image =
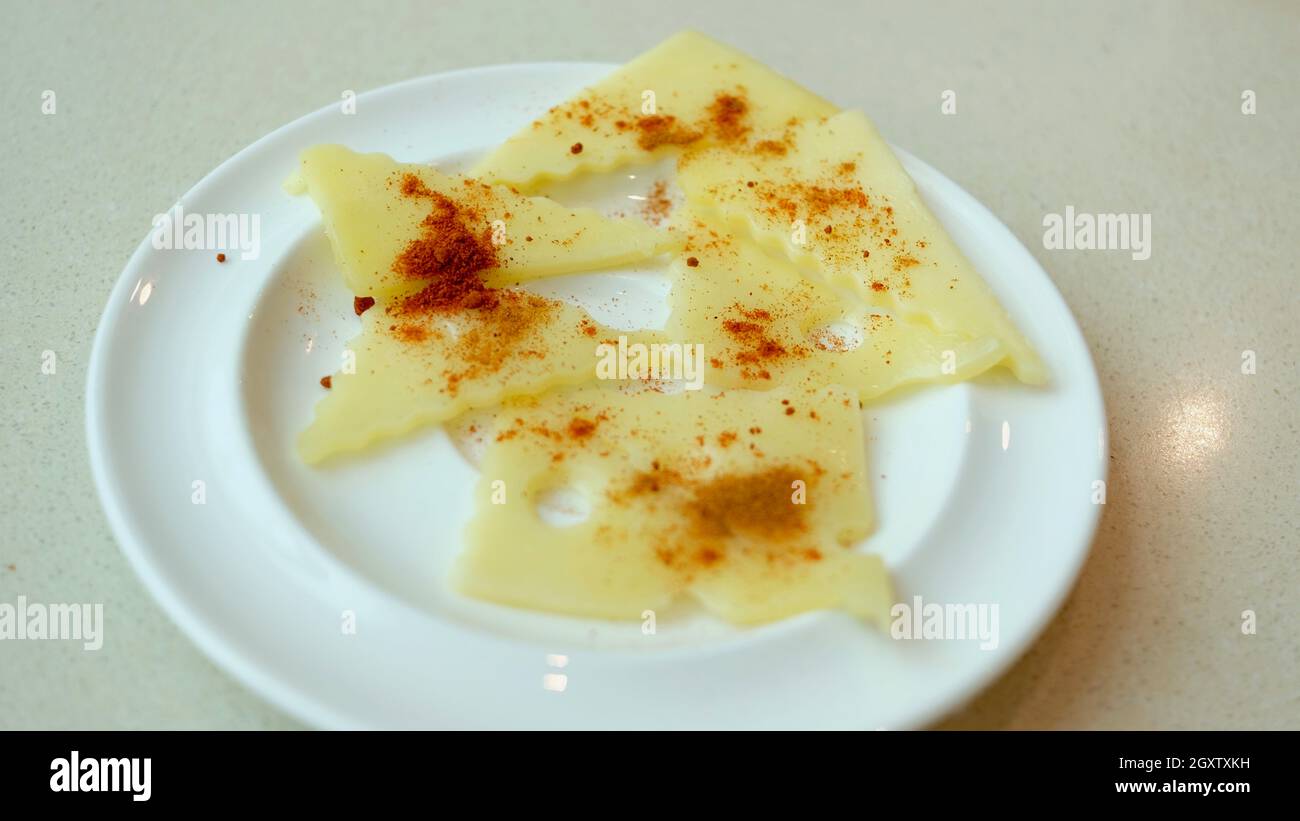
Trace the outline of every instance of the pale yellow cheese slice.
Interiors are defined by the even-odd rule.
[[[1005,362],[1022,382],[1041,385],[1048,377],[1043,363],[1013,324],[988,287],[919,196],[913,182],[869,120],[860,112],[845,112],[823,122],[806,122],[795,127],[790,137],[791,150],[784,153],[739,152],[717,148],[702,149],[682,158],[677,181],[698,212],[749,233],[823,276],[827,282],[851,290],[866,302],[932,325],[940,331],[973,339],[995,339],[1002,347]]]
[[[503,408],[484,453],[473,516],[453,579],[454,586],[469,595],[513,606],[598,618],[642,619],[648,610],[660,613],[682,595],[691,595],[722,618],[739,624],[770,621],[813,609],[839,608],[886,625],[893,595],[881,560],[851,549],[872,527],[861,418],[855,393],[836,386],[815,391],[630,392],[605,383],[540,396]],[[547,500],[562,491],[585,501],[587,517],[578,523],[553,523],[541,513]]]
[[[398,163],[385,154],[360,154],[338,145],[317,145],[303,152],[297,176],[288,183],[291,190],[307,192],[319,209],[338,264],[350,291],[383,299],[419,291],[428,282],[397,263],[405,251],[431,235],[425,222],[434,211],[433,192],[455,203],[462,230],[494,251],[496,264],[483,270],[490,280],[517,282],[558,274],[616,267],[650,258],[673,247],[675,238],[635,220],[609,220],[591,209],[569,208],[544,198],[524,196],[501,186],[489,186],[464,176],[443,174],[430,166]],[[404,193],[403,180],[411,174],[425,186],[423,195]]]
[[[490,407],[509,397],[538,393],[551,387],[595,380],[598,346],[621,333],[598,325],[580,307],[514,290],[501,290],[496,308],[404,313],[377,305],[362,316],[363,331],[347,347],[353,358],[331,377],[331,388],[316,407],[313,422],[300,434],[298,445],[302,459],[312,465],[340,453],[352,452],[427,425],[443,422],[467,410]]]
[[[727,228],[710,226],[693,217],[688,207],[679,211],[676,228],[687,237],[684,250],[671,266],[670,316],[663,331],[669,339],[702,344],[708,384],[764,390],[780,386],[818,386],[836,383],[855,389],[863,401],[876,398],[895,388],[917,382],[948,383],[966,380],[997,364],[1007,355],[1004,346],[992,336],[974,338],[936,330],[933,326],[842,298],[833,288],[803,275],[786,257],[770,255],[750,241],[733,236]]]
[[[831,116],[838,108],[744,54],[691,30],[669,38],[571,99],[555,107],[501,145],[472,170],[475,175],[529,190],[545,180],[563,179],[582,171],[607,171],[640,162],[693,143],[745,143],[778,135],[794,120]]]

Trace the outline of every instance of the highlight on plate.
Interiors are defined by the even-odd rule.
[[[768,622],[811,610],[839,608],[885,627],[894,595],[882,560],[858,549],[874,527],[862,407],[905,384],[958,382],[1003,367],[1025,384],[1042,385],[1048,377],[1041,361],[920,197],[899,161],[863,113],[842,110],[746,56],[696,32],[678,34],[520,128],[463,176],[330,144],[308,148],[286,188],[314,200],[361,323],[352,366],[321,381],[328,389],[297,444],[302,459],[316,469],[429,425],[462,424],[470,413],[484,446],[473,513],[451,584],[462,593],[501,604],[584,617],[631,620],[690,596],[720,618],[739,624]],[[669,317],[662,327],[628,331],[604,326],[576,304],[522,290],[528,281],[657,260],[670,274]],[[643,216],[615,216],[539,195],[563,184],[668,161],[676,173],[659,181]],[[637,353],[630,380],[608,380],[598,365],[614,346]],[[568,523],[544,515],[554,498],[567,498],[585,514]],[[696,351],[700,377],[683,391],[680,365]]]

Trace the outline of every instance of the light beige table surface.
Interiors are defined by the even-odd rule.
[[[960,728],[1300,728],[1300,604],[1297,400],[1300,151],[1300,7],[1293,3],[901,3],[603,2],[219,3],[4,3],[0,79],[0,260],[6,304],[0,348],[0,600],[104,602],[107,637],[98,653],[67,642],[0,641],[0,728],[283,728],[297,725],[219,671],[175,628],[141,586],[113,542],[90,480],[83,431],[84,386],[90,343],[108,292],[152,219],[225,158],[280,125],[339,98],[343,89],[362,91],[415,76],[468,66],[538,60],[625,60],[676,30],[692,26],[732,43],[844,106],[866,109],[889,138],[936,166],[990,207],[1041,260],[1077,316],[1097,362],[1111,418],[1112,479],[1097,542],[1069,602],[1031,651],[998,683],[940,726]],[[1042,219],[1068,206],[1080,211],[1152,214],[1152,255],[1136,262],[1127,251],[1044,251]],[[940,113],[943,91],[956,92],[957,114]],[[56,92],[56,114],[40,111],[45,90]],[[56,373],[41,373],[46,350],[57,353]],[[1256,114],[1242,113],[1245,90],[1254,91]],[[1242,373],[1244,351],[1254,351],[1256,373]],[[1246,610],[1256,614],[1255,634],[1241,630]]]

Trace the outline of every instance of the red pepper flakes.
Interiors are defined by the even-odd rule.
[[[354,305],[353,303],[354,313],[359,317],[375,304],[375,298],[366,296],[364,297],[354,297]]]

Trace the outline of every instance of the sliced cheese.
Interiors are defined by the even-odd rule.
[[[713,612],[736,624],[768,621],[815,609],[839,608],[886,625],[892,596],[881,560],[851,549],[872,527],[861,420],[856,395],[840,387],[806,391],[661,393],[623,390],[606,384],[550,393],[503,408],[484,452],[473,517],[454,577],[454,586],[469,595],[514,606],[588,617],[640,620],[646,610],[661,611],[683,595],[692,595]],[[547,501],[562,493],[585,501],[587,517],[578,523],[554,523],[545,513]]]
[[[1013,324],[989,288],[918,195],[915,185],[872,124],[860,112],[845,112],[823,122],[806,122],[794,127],[785,153],[739,152],[718,148],[703,149],[682,158],[678,180],[689,201],[703,214],[753,236],[822,276],[828,283],[850,290],[868,304],[888,309],[899,316],[931,324],[940,331],[973,340],[992,339],[1000,344],[1005,362],[1022,382],[1041,385],[1048,378],[1044,364]]]
[[[921,382],[955,382],[969,379],[1000,362],[1007,354],[998,339],[988,336],[974,338],[936,330],[933,326],[868,306],[802,274],[787,258],[770,255],[751,242],[734,236],[725,228],[708,226],[685,209],[678,216],[678,229],[687,236],[685,248],[672,265],[671,313],[663,333],[672,340],[702,344],[708,384],[764,390],[780,386],[819,386],[836,383],[855,389],[862,400],[870,400],[905,384]]]
[[[443,422],[467,410],[494,406],[504,399],[596,379],[597,345],[619,333],[596,324],[582,309],[570,304],[516,291],[496,291],[498,302],[493,308],[467,308],[407,314],[377,305],[362,316],[363,332],[348,345],[354,360],[331,378],[330,392],[316,405],[314,421],[299,435],[298,450],[306,463],[317,463],[337,454],[354,451],[427,425]]]
[[[567,178],[581,171],[608,171],[697,143],[750,141],[769,137],[786,129],[792,119],[827,117],[836,112],[836,107],[740,52],[696,32],[686,31],[669,38],[571,99],[555,107],[501,145],[474,168],[474,175],[530,190],[543,181]]]
[[[499,281],[520,282],[551,275],[616,267],[650,258],[673,247],[675,238],[635,220],[609,220],[591,209],[569,208],[542,197],[527,197],[502,186],[490,186],[464,176],[443,174],[430,166],[398,163],[385,154],[360,154],[338,145],[319,145],[304,151],[292,189],[306,192],[319,208],[333,251],[346,283],[354,293],[383,299],[410,294],[423,288],[436,265],[426,260],[421,267],[403,265],[400,261],[430,235],[448,231],[447,222],[429,223],[439,215],[439,196],[453,204],[452,228],[488,246],[491,258],[481,260],[484,276]],[[419,183],[407,185],[408,175]]]

